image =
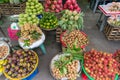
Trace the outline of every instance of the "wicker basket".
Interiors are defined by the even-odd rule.
[[[60,55],[64,56],[62,55],[66,55],[62,53],[55,55],[52,59],[49,66],[50,73],[54,79],[55,80],[59,80],[54,77],[56,76],[54,76],[51,68],[52,62],[55,58],[56,57],[60,56]],[[80,64],[79,66],[80,70],[79,68],[78,74],[80,75],[82,71],[81,62],[78,63]],[[62,79],[61,78],[61,80],[62,80]],[[66,80],[66,79],[65,78],[65,80]]]
[[[37,62],[33,71],[29,74],[23,77],[19,78],[11,78],[4,70],[3,72],[6,78],[10,79],[11,80],[21,80],[26,78],[32,74],[36,69],[38,67],[38,63],[39,59],[37,54],[35,54],[37,53],[33,51],[37,59]]]

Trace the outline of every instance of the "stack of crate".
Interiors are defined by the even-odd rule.
[[[120,40],[120,26],[118,27],[113,26],[109,24],[108,23],[104,30],[104,32],[108,40]]]
[[[0,4],[0,6],[1,14],[6,15],[10,15],[17,14],[24,13],[26,5],[26,3],[25,2],[18,4],[18,5],[6,3]]]
[[[56,42],[58,42],[59,44],[60,40],[60,36],[63,31],[61,28],[57,28],[56,31]]]

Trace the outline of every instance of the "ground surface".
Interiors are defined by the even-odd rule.
[[[83,31],[87,34],[89,38],[89,42],[90,42],[87,48],[86,49],[87,51],[93,48],[94,48],[100,51],[104,51],[106,52],[113,53],[116,49],[120,49],[120,41],[108,41],[102,31],[101,33],[96,25],[99,14],[97,12],[96,14],[92,13],[92,11],[87,7],[89,7],[85,0],[79,0],[78,2],[84,13],[85,14],[84,19],[84,23],[85,27]],[[39,48],[35,49],[39,55],[39,72],[33,80],[54,80],[52,76],[50,74],[49,67],[50,61],[53,57],[54,56],[60,52],[61,50],[61,48],[59,44],[55,42],[55,31],[51,31],[53,32],[45,32],[46,34],[46,38],[45,45],[47,50],[47,54],[45,55],[41,55],[41,52]],[[4,25],[3,23],[2,28],[6,34],[7,36],[7,28],[10,24],[10,22],[8,22],[4,17]],[[17,41],[12,41],[13,46],[14,45],[18,44]],[[0,76],[0,80],[5,80],[5,78],[3,75],[1,78]],[[0,37],[2,37],[1,33],[0,32]],[[76,79],[79,80],[81,80],[81,78]]]

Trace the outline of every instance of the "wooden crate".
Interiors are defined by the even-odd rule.
[[[59,44],[60,40],[60,34],[64,31],[60,28],[57,28],[56,31],[56,42],[58,42]]]
[[[1,14],[6,15],[10,15],[17,14],[24,13],[26,5],[26,3],[24,2],[17,5],[14,5],[13,3],[13,5],[8,3],[2,4],[0,4],[1,12]]]
[[[120,27],[116,27],[109,24],[108,23],[104,29],[105,36],[106,36],[108,40],[120,40]]]

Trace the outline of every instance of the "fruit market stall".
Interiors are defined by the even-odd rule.
[[[120,17],[118,16],[112,16],[108,18],[107,23],[107,24],[104,29],[105,36],[106,36],[108,40],[120,40]]]
[[[99,5],[99,8],[102,13],[101,14],[98,20],[98,24],[97,22],[98,26],[100,26],[100,31],[103,31],[105,25],[107,21],[107,19],[109,16],[116,15],[120,15],[120,5],[119,7],[120,3],[120,2],[111,2],[113,3],[109,3],[106,5]],[[101,24],[100,22],[101,18],[102,20],[102,15],[104,15],[104,19],[103,19]]]
[[[39,57],[37,52],[34,51],[34,48],[39,49],[36,47],[40,47],[42,51],[42,53],[47,55],[47,50],[44,43],[47,38],[46,33],[53,31],[54,33],[57,29],[61,30],[58,36],[59,36],[60,47],[65,49],[61,51],[63,52],[57,52],[57,53],[53,58],[53,55],[49,64],[49,68],[51,76],[56,80],[77,80],[83,73],[91,80],[116,80],[118,79],[118,75],[120,75],[120,52],[118,49],[114,54],[105,52],[98,51],[93,49],[89,51],[86,50],[86,47],[89,46],[90,41],[89,37],[84,31],[84,20],[83,18],[84,14],[81,9],[78,5],[76,0],[66,0],[65,4],[63,6],[62,1],[63,0],[45,0],[44,4],[41,3],[37,0],[29,0],[24,4],[26,5],[23,13],[22,11],[18,16],[18,20],[13,27],[15,29],[17,25],[18,32],[15,33],[15,36],[18,36],[18,38],[14,40],[18,41],[18,46],[19,44],[20,49],[13,50],[13,47],[2,41],[0,41],[0,73],[3,73],[6,78],[12,80],[31,80],[37,75],[39,68],[38,66],[40,59],[38,58],[45,57],[41,56]],[[108,23],[112,25],[120,26],[118,20],[114,20],[108,19]],[[56,36],[57,36],[57,32],[56,31]]]

